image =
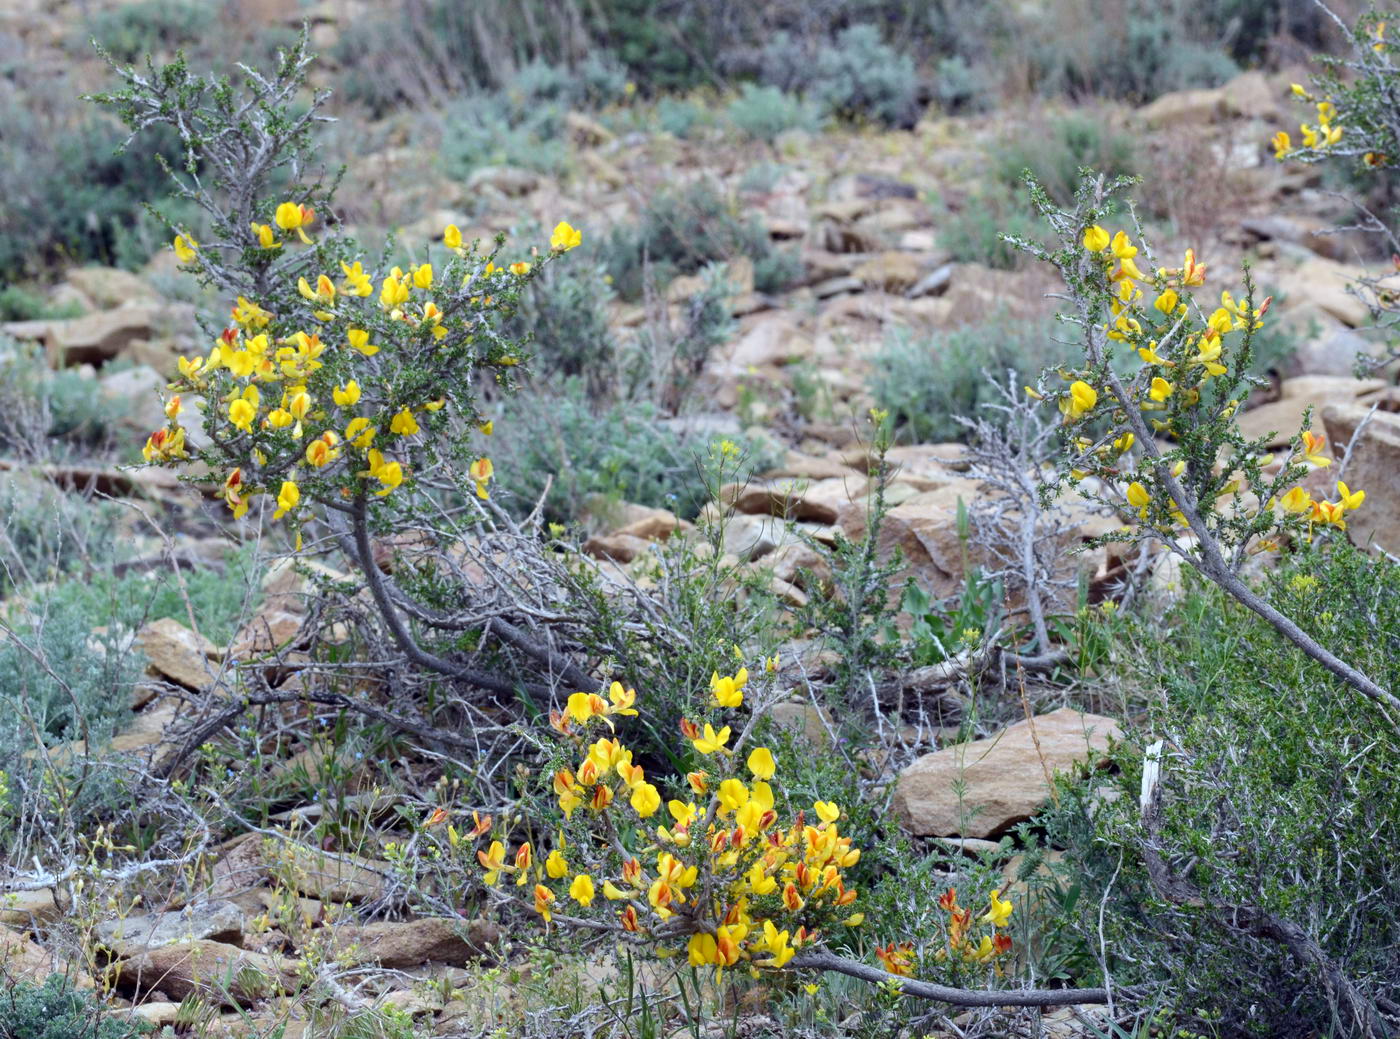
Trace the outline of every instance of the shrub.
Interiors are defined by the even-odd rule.
[[[688,137],[699,126],[703,126],[708,120],[708,114],[704,107],[692,99],[664,96],[657,101],[655,112],[657,124],[662,131],[683,139]]]
[[[1024,380],[1035,381],[1041,370],[1061,360],[1061,349],[1054,341],[1054,327],[1047,322],[1002,320],[919,336],[904,328],[891,331],[872,366],[868,389],[881,407],[888,410],[901,438],[917,443],[962,440],[966,431],[955,419],[976,414],[980,406],[994,399],[996,390],[983,372],[1001,373],[1011,368]]]
[[[1135,173],[1136,158],[1133,139],[1109,126],[1101,115],[1077,112],[1049,120],[1042,131],[1032,136],[1024,132],[1012,133],[1002,140],[995,152],[996,177],[1020,195],[1024,171],[1030,170],[1035,179],[1058,203],[1069,204],[1081,180],[1080,171],[1088,166],[1109,177],[1130,176]]]
[[[119,425],[131,406],[127,402],[104,395],[98,382],[71,369],[50,370],[42,349],[0,337],[0,451],[14,457],[33,459],[52,457],[67,458],[96,453],[110,447],[117,440]]]
[[[912,126],[918,115],[919,82],[912,59],[883,41],[877,28],[872,25],[854,25],[844,30],[833,44],[820,51],[808,90],[810,96],[829,113],[848,118],[863,118],[893,126]]]
[[[530,339],[534,372],[543,379],[580,378],[591,397],[602,399],[615,390],[618,380],[618,347],[609,322],[609,305],[615,296],[604,266],[589,256],[582,256],[568,265],[555,265],[541,274],[533,291],[523,298],[519,309],[507,326],[511,334]]]
[[[17,1039],[127,1039],[150,1032],[150,1026],[135,1021],[125,1021],[112,1015],[89,994],[78,989],[64,975],[52,974],[40,986],[25,980],[17,980],[0,994],[0,1034]]]
[[[620,403],[600,408],[593,404],[581,385],[573,381],[556,394],[524,392],[505,405],[503,424],[532,431],[530,436],[501,442],[497,451],[503,488],[512,493],[511,509],[528,513],[552,477],[552,484],[545,502],[545,517],[552,522],[571,523],[597,498],[669,509],[683,518],[693,518],[709,497],[700,468],[719,436],[681,434],[648,403]],[[759,469],[768,458],[758,446],[745,443],[750,468]]]
[[[644,293],[647,267],[651,267],[653,282],[663,284],[676,274],[693,274],[708,264],[745,256],[754,260],[756,285],[759,265],[765,261],[774,262],[776,251],[758,219],[741,217],[734,205],[705,180],[680,189],[663,189],[652,196],[635,225],[614,227],[602,248],[610,276],[621,298],[639,300]],[[770,291],[785,273],[778,267],[769,267],[764,280]]]
[[[75,303],[56,306],[50,303],[41,292],[18,284],[11,284],[0,288],[0,322],[71,318],[81,315],[81,307]],[[0,341],[0,352],[8,351],[11,347]]]
[[[1282,645],[1268,624],[1211,585],[1188,579],[1183,597],[1163,615],[1143,616],[1130,624],[1129,642],[1116,655],[1132,695],[1142,697],[1148,709],[1113,755],[1121,771],[1068,785],[1059,810],[1044,816],[1053,841],[1067,845],[1071,867],[1085,880],[1081,934],[1103,944],[1116,985],[1146,985],[1184,1028],[1208,1026],[1217,1034],[1358,1035],[1345,1003],[1306,958],[1247,923],[1261,913],[1295,926],[1366,999],[1395,998],[1400,989],[1400,963],[1392,954],[1400,939],[1400,909],[1384,893],[1400,885],[1400,859],[1374,837],[1400,826],[1400,802],[1392,779],[1400,763],[1400,744],[1352,694],[1296,649]],[[1268,580],[1268,598],[1339,654],[1394,686],[1400,671],[1400,567],[1340,543],[1303,550]],[[1160,820],[1149,833],[1139,811],[1144,747],[1163,737]],[[1143,849],[1150,847],[1198,894],[1195,901],[1170,898],[1150,881]],[[1100,899],[1106,900],[1105,931],[1098,937]]]
[[[64,492],[44,481],[20,471],[0,474],[0,594],[18,586],[48,581],[83,568],[91,568],[114,557],[122,511],[118,505]]]
[[[795,129],[813,132],[820,128],[821,118],[812,104],[798,97],[787,94],[776,87],[746,83],[742,86],[740,95],[729,103],[726,109],[727,118],[741,131],[751,137],[771,144],[782,133]]]
[[[137,63],[148,55],[169,55],[181,48],[198,43],[207,37],[217,15],[217,5],[196,0],[139,0],[96,13],[84,23],[80,42],[84,48],[90,39],[104,49],[118,62]]]
[[[984,184],[955,209],[941,215],[938,233],[940,245],[957,261],[982,263],[995,269],[1012,270],[1024,264],[1024,254],[1002,236],[1009,234],[1021,237],[1031,237],[1040,229],[1037,221],[1018,195],[999,181],[991,181]]]
[[[517,166],[553,175],[561,172],[567,159],[568,149],[562,133],[564,111],[554,103],[513,104],[500,95],[476,94],[455,101],[444,111],[440,157],[443,169],[449,176],[464,179],[478,168],[495,165]]]

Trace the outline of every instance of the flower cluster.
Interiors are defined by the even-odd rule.
[[[772,782],[778,767],[769,747],[744,747],[748,728],[738,735],[721,719],[681,720],[680,733],[705,766],[658,786],[614,733],[615,718],[636,715],[636,692],[614,681],[606,694],[575,693],[549,723],[573,754],[553,770],[550,782],[564,825],[543,855],[526,840],[510,855],[499,837],[477,856],[489,886],[507,877],[530,892],[527,904],[545,920],[573,921],[582,912],[616,932],[653,943],[659,955],[685,955],[693,966],[781,968],[831,926],[860,926],[864,915],[852,908],[858,892],[846,882],[845,871],[858,862],[861,852],[840,831],[841,807],[819,800],[784,821]],[[709,692],[713,713],[737,711],[743,704],[750,675],[742,668],[732,676],[712,675]]]
[[[938,906],[946,915],[943,928],[945,935],[944,945],[933,953],[936,962],[970,965],[994,965],[1000,971],[997,961],[1012,952],[1013,941],[1005,932],[1014,908],[1011,901],[1000,897],[1001,889],[990,890],[987,909],[979,915],[959,905],[956,888],[949,888],[938,900]],[[892,941],[876,948],[875,954],[881,965],[887,972],[903,977],[912,976],[918,958],[913,942],[896,943]],[[979,931],[978,924],[991,930]]]
[[[1223,290],[1214,309],[1204,311],[1191,291],[1205,285],[1207,269],[1188,248],[1179,267],[1141,269],[1139,248],[1122,229],[1113,234],[1096,223],[1080,231],[1066,266],[1081,277],[1087,291],[1104,301],[1103,323],[1097,327],[1109,345],[1122,344],[1136,356],[1137,372],[1121,376],[1105,363],[1079,372],[1061,372],[1068,385],[1057,396],[1072,457],[1070,478],[1079,482],[1093,475],[1117,491],[1116,505],[1125,513],[1164,532],[1187,527],[1179,490],[1189,484],[1192,500],[1214,516],[1216,502],[1228,498],[1247,523],[1254,550],[1277,548],[1282,532],[1320,524],[1345,528],[1345,513],[1361,505],[1365,494],[1338,484],[1338,502],[1314,501],[1301,486],[1282,489],[1312,468],[1331,464],[1322,453],[1325,438],[1306,430],[1299,435],[1295,450],[1281,461],[1238,438],[1231,423],[1248,386],[1249,345],[1269,308],[1269,298],[1256,306]],[[1183,446],[1143,451],[1143,437]],[[1263,469],[1277,465],[1275,482],[1263,480]]]
[[[275,500],[274,519],[298,519],[307,501],[331,504],[354,498],[373,500],[390,496],[438,456],[441,442],[462,443],[471,429],[488,436],[492,426],[478,412],[467,373],[476,368],[505,374],[522,360],[516,345],[495,333],[492,324],[544,262],[521,260],[498,268],[494,256],[464,245],[460,229],[449,225],[443,234],[446,262],[394,266],[376,276],[359,260],[339,259],[337,272],[308,272],[275,301],[238,298],[225,327],[206,356],[181,358],[166,406],[167,425],[150,436],[142,453],[148,462],[174,464],[190,458],[181,417],[183,396],[196,396],[211,449],[202,459],[222,471],[220,495],[236,518],[244,515],[258,494]],[[272,253],[297,240],[309,245],[316,213],[306,206],[286,201],[276,206],[270,223],[254,222],[250,230],[257,249]],[[554,230],[547,260],[579,245],[581,233],[562,221]],[[468,467],[476,494],[485,499],[495,469],[484,455]],[[172,245],[182,264],[199,270],[200,243],[178,234]],[[320,251],[306,253],[306,266],[322,262]]]
[[[1337,109],[1332,102],[1325,100],[1317,101],[1298,83],[1291,86],[1295,96],[1315,104],[1317,121],[1315,126],[1305,123],[1300,125],[1302,147],[1314,151],[1323,151],[1338,145],[1342,141],[1343,127],[1337,123]],[[1285,160],[1294,150],[1290,135],[1284,131],[1278,131],[1272,140],[1276,159]]]

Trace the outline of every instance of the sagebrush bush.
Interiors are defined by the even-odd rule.
[[[873,363],[868,389],[881,408],[887,409],[900,438],[914,442],[958,441],[967,435],[956,416],[975,416],[980,405],[994,399],[996,391],[985,373],[1003,373],[1010,368],[1029,380],[1060,359],[1062,349],[1054,342],[1055,328],[1048,322],[1003,320],[921,335],[899,327],[891,331]]]
[[[1047,120],[1033,136],[1024,132],[1009,133],[997,146],[994,158],[996,177],[1023,198],[1022,184],[1025,171],[1029,170],[1039,184],[1060,204],[1069,204],[1081,180],[1080,171],[1088,166],[1110,177],[1130,176],[1136,173],[1137,160],[1133,138],[1110,124],[1100,113],[1073,112]]]
[[[523,391],[505,405],[501,424],[531,430],[530,436],[501,442],[496,453],[502,487],[512,493],[511,509],[528,513],[551,477],[553,481],[545,502],[545,515],[552,522],[570,523],[598,499],[667,508],[683,518],[692,518],[709,498],[700,470],[718,436],[684,435],[660,416],[652,404],[627,402],[597,407],[581,385],[574,381],[551,393]],[[755,444],[749,464],[756,469],[772,459]]]
[[[1025,257],[1002,235],[1033,236],[1039,229],[1038,222],[1016,192],[999,181],[993,180],[983,184],[955,208],[939,214],[938,242],[956,261],[981,263],[994,269],[1011,270],[1024,265]]]
[[[81,568],[95,567],[114,558],[123,510],[114,503],[66,493],[38,477],[18,471],[0,474],[0,593],[18,586],[48,581]]]
[[[92,40],[119,62],[138,63],[148,55],[169,56],[179,49],[198,43],[206,37],[218,14],[218,4],[196,0],[138,0],[95,13],[84,22],[76,44],[83,49]]]
[[[790,130],[816,131],[820,128],[822,119],[814,104],[799,97],[788,94],[775,86],[763,86],[747,83],[742,85],[740,94],[729,103],[725,111],[730,122],[748,136],[771,144],[783,133]]]
[[[699,181],[680,189],[662,189],[651,196],[635,224],[614,227],[600,248],[618,294],[625,300],[638,300],[645,292],[648,267],[654,283],[663,285],[677,274],[693,274],[709,264],[746,256],[754,261],[756,287],[761,265],[765,270],[762,288],[772,292],[783,278],[791,276],[790,260],[777,260],[781,252],[773,246],[762,224],[755,218],[742,216],[733,201],[720,194],[709,182]]]
[[[43,458],[69,459],[103,452],[117,441],[122,419],[129,413],[131,402],[105,395],[98,381],[71,369],[50,370],[42,348],[0,337],[0,453],[31,460]]]
[[[568,154],[567,145],[561,134],[564,111],[556,103],[516,104],[501,95],[483,93],[468,96],[452,103],[443,113],[440,158],[443,170],[451,177],[464,179],[481,167],[500,165],[514,166],[554,175],[563,170]]]
[[[19,979],[0,992],[0,1034],[13,1039],[128,1039],[151,1032],[150,1026],[133,1020],[123,1020],[111,1014],[88,993],[78,989],[72,981],[60,974],[52,974],[41,985]]]
[[[528,337],[533,369],[538,379],[579,378],[594,399],[602,399],[617,389],[619,348],[610,323],[609,306],[615,295],[606,267],[597,260],[595,249],[567,264],[551,267],[540,276],[533,291],[522,299],[519,309],[507,326],[513,336]]]
[[[1095,941],[1100,900],[1104,899],[1108,966],[1119,985],[1146,984],[1182,1026],[1217,1029],[1216,1034],[1290,1036],[1360,1034],[1328,1004],[1327,982],[1280,943],[1226,926],[1242,907],[1254,907],[1297,926],[1367,998],[1396,1000],[1400,993],[1400,911],[1390,894],[1400,882],[1400,856],[1377,836],[1400,827],[1400,800],[1392,779],[1400,763],[1400,743],[1376,725],[1358,697],[1293,648],[1282,646],[1270,626],[1215,587],[1188,578],[1181,599],[1162,615],[1144,615],[1130,622],[1128,642],[1115,654],[1130,696],[1146,704],[1145,716],[1131,722],[1114,760],[1120,770],[1067,786],[1059,808],[1043,818],[1087,886],[1080,932]],[[1335,651],[1393,687],[1400,676],[1400,567],[1336,542],[1301,550],[1267,580],[1269,598]],[[1145,832],[1139,808],[1144,748],[1159,738],[1167,741],[1161,768],[1162,814],[1156,837]],[[1142,850],[1149,843],[1200,893],[1197,905],[1170,902],[1149,882]]]
[[[891,126],[910,126],[917,119],[920,84],[912,58],[885,42],[875,24],[856,24],[842,30],[833,40],[820,44],[781,31],[766,42],[759,56],[759,71],[764,82],[776,89],[802,95],[824,114],[849,119],[863,119]]]

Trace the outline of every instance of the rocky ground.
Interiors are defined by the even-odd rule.
[[[467,237],[565,217],[592,234],[627,218],[658,184],[707,177],[762,219],[772,240],[799,251],[803,272],[792,289],[776,297],[754,291],[752,265],[730,264],[736,334],[705,362],[700,393],[712,410],[765,427],[787,450],[782,465],[726,492],[725,551],[764,573],[791,602],[806,601],[803,574],[821,561],[793,530],[823,539],[864,530],[869,454],[856,420],[874,403],[866,387],[873,357],[888,328],[939,330],[980,322],[993,313],[1049,314],[1052,285],[1038,269],[1005,271],[953,259],[939,244],[941,222],[960,205],[1008,125],[1033,135],[1035,123],[928,117],[911,132],[837,132],[784,137],[768,156],[763,145],[700,146],[663,135],[618,134],[578,113],[569,119],[575,161],[564,180],[497,166],[456,184],[435,172],[427,152],[386,125],[366,136],[385,145],[354,157],[345,181],[353,197],[390,200],[384,213],[350,210],[349,217],[400,225],[410,240],[456,222]],[[386,860],[301,852],[291,861],[279,842],[252,831],[223,845],[206,883],[181,903],[116,913],[57,902],[51,889],[0,894],[0,960],[8,974],[38,979],[57,967],[80,926],[93,959],[75,965],[82,985],[110,984],[136,1016],[155,1025],[175,1024],[186,996],[258,1006],[265,1021],[286,1010],[272,993],[314,976],[330,957],[382,968],[345,1000],[393,1006],[447,1034],[481,1026],[482,954],[497,937],[493,923],[432,919],[360,921],[384,896],[394,870]],[[1400,399],[1386,382],[1351,376],[1371,314],[1345,286],[1362,271],[1353,238],[1324,234],[1332,204],[1312,170],[1275,164],[1267,139],[1296,120],[1287,100],[1287,78],[1249,73],[1221,88],[1166,95],[1138,111],[1107,111],[1104,117],[1140,136],[1165,157],[1147,177],[1187,179],[1191,203],[1218,216],[1206,241],[1160,242],[1166,256],[1195,244],[1222,288],[1247,254],[1257,281],[1282,295],[1271,319],[1306,332],[1292,361],[1241,419],[1247,436],[1292,432],[1310,407],[1332,446],[1352,444],[1346,478],[1370,494],[1351,536],[1400,553]],[[935,735],[916,734],[898,781],[895,809],[909,832],[975,849],[1033,813],[1047,794],[1047,774],[1099,751],[1117,728],[1114,719],[1064,707],[1011,725],[979,742],[941,747]],[[165,299],[152,285],[170,273],[171,256],[160,256],[145,273],[78,267],[50,289],[50,300],[82,309],[79,317],[6,324],[0,333],[41,344],[54,367],[75,367],[111,396],[129,401],[132,444],[162,422],[157,394],[177,356],[198,351],[193,304]],[[284,565],[266,576],[262,607],[226,645],[216,645],[177,620],[154,621],[134,636],[151,665],[115,747],[159,765],[168,729],[227,679],[232,663],[297,647],[308,622],[306,582]],[[882,549],[898,547],[917,582],[941,597],[962,587],[967,560],[956,530],[958,506],[983,492],[958,466],[961,444],[898,445]],[[198,567],[217,563],[229,547],[202,521],[188,491],[162,472],[53,463],[43,471],[58,483],[166,507],[190,520],[174,548]],[[688,524],[668,512],[634,506],[583,546],[591,556],[624,569]],[[814,373],[827,403],[818,414],[799,416],[794,405],[796,372]],[[1102,549],[1073,558],[1092,584],[1110,581],[1124,562]],[[743,171],[769,157],[781,161],[783,173],[761,193],[740,186]],[[786,716],[819,744],[826,728],[813,707],[792,703]],[[1188,138],[1205,158],[1193,172],[1170,168],[1173,144]],[[618,303],[612,316],[622,329],[642,322],[642,308]],[[953,775],[962,776],[975,825],[949,795]],[[1104,532],[1107,519],[1086,517],[1080,538]],[[294,1014],[284,1035],[315,1034]],[[308,804],[283,815],[310,821],[319,808]],[[667,295],[679,301],[697,287],[682,280]],[[219,1010],[234,1030],[245,1021],[230,1005]],[[167,547],[152,538],[141,550],[157,556]],[[317,767],[311,754],[286,766]]]

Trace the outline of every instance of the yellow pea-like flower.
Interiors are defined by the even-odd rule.
[[[446,225],[443,234],[443,238],[444,244],[447,248],[455,250],[461,248],[463,244],[463,238],[460,229],[455,225]]]
[[[296,507],[300,500],[300,492],[296,482],[287,480],[282,483],[277,499],[277,509],[274,513],[273,518],[278,519]]]
[[[356,380],[351,379],[344,386],[334,388],[332,394],[334,402],[340,407],[351,407],[358,403],[361,397],[361,391]]]
[[[565,252],[581,244],[581,233],[566,222],[562,221],[555,226],[552,232],[550,242],[552,251]]]
[[[193,237],[177,234],[173,241],[173,248],[179,262],[187,264],[193,261],[196,257],[197,242]]]
[[[581,906],[588,907],[595,898],[596,892],[594,883],[590,875],[586,873],[580,873],[574,877],[569,890],[570,897]]]
[[[1169,382],[1159,377],[1154,377],[1149,388],[1149,397],[1154,401],[1159,402],[1163,402],[1173,394],[1175,387]]]
[[[405,407],[391,419],[390,428],[395,435],[408,436],[419,432],[420,427],[409,408]]]
[[[1084,232],[1082,241],[1084,246],[1088,251],[1096,253],[1101,252],[1110,245],[1110,235],[1105,229],[1097,225],[1093,225]]]
[[[764,747],[757,747],[749,755],[746,763],[749,770],[756,778],[764,781],[772,779],[776,768],[775,762],[771,751]]]

